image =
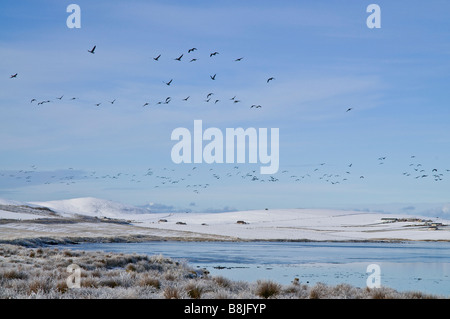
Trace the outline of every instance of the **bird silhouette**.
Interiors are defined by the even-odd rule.
[[[216,51],[216,52],[211,53],[210,56],[211,57],[216,55],[220,53]]]
[[[30,102],[31,103],[37,100],[33,98]]]
[[[16,73],[12,75],[11,74],[10,78],[16,78],[18,74],[19,73]]]
[[[64,95],[60,96],[62,97],[57,97],[57,99],[62,100],[62,99]]]
[[[190,97],[191,96],[188,96],[182,100],[187,101]]]
[[[88,50],[89,53],[94,54],[95,53],[96,45],[94,45],[94,47],[90,50]]]
[[[271,81],[275,79],[274,77],[271,77],[267,79],[267,83],[269,83],[269,81]]]
[[[240,61],[244,58],[242,57],[240,58],[235,59],[236,62]]]
[[[183,55],[182,53],[179,57],[174,59],[175,60],[181,61],[181,59],[183,56]]]
[[[113,103],[117,100],[115,98],[114,100],[109,102],[112,104],[115,104]]]
[[[353,108],[351,108],[351,107],[347,109],[346,112],[348,112],[352,110]]]
[[[190,60],[190,62],[194,62],[198,60],[195,58],[194,58]]]
[[[159,56],[152,58],[156,61],[158,61],[161,56],[161,54],[157,55]]]
[[[194,51],[198,49],[194,47],[194,48],[189,49],[188,52],[189,53],[193,52]]]
[[[169,82],[163,82],[168,86],[170,86],[173,80],[172,78]]]
[[[212,77],[210,74],[210,78],[213,80],[215,80],[216,75],[215,73]]]

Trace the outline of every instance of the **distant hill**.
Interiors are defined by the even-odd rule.
[[[31,204],[49,208],[58,213],[64,216],[77,214],[81,215],[114,218],[126,218],[127,215],[142,214],[147,214],[151,212],[149,209],[135,207],[112,201],[90,197],[83,198],[79,198],[42,202],[32,202]]]

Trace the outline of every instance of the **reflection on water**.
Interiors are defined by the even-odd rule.
[[[346,283],[365,288],[368,275],[366,271],[368,264],[378,264],[381,269],[381,285],[388,286],[401,291],[411,290],[450,296],[450,243],[442,242],[380,243],[312,243],[282,242],[150,242],[148,243],[112,243],[98,244],[90,243],[63,247],[76,249],[148,254],[149,255],[162,254],[168,257],[185,260],[194,267],[206,268],[214,275],[221,275],[234,280],[255,281],[259,279],[271,279],[287,285],[295,278],[299,278],[300,282],[312,284],[319,282],[330,284]]]

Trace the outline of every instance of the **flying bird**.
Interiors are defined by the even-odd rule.
[[[209,77],[213,80],[215,80],[216,74],[215,73],[214,75]]]
[[[150,104],[147,102],[142,106],[144,107]]]
[[[19,73],[16,73],[12,75],[11,74],[10,78],[16,78],[18,74]]]
[[[182,53],[179,57],[174,59],[175,60],[181,61],[181,59],[183,56],[183,55]]]
[[[95,104],[97,107],[101,105],[101,103],[97,103]]]
[[[348,112],[352,110],[353,108],[351,108],[351,107],[347,109],[346,112]]]
[[[117,100],[115,98],[114,100],[109,102],[112,104],[115,104],[113,103]]]
[[[195,58],[194,58],[190,60],[190,62],[194,62],[198,60]]]
[[[30,102],[31,103],[37,100],[33,98]]]
[[[191,96],[188,96],[182,100],[187,101],[190,97]]]
[[[170,86],[173,80],[172,78],[169,82],[163,82],[168,86]]]
[[[60,96],[62,97],[57,97],[57,99],[62,100],[62,99],[64,95]]]
[[[90,50],[88,50],[89,53],[93,54],[96,52],[94,52],[96,48],[96,45],[94,45],[94,47]]]
[[[188,52],[189,53],[193,52],[194,51],[198,49],[194,47],[194,48],[189,49]]]
[[[210,57],[214,56],[220,53],[216,52],[214,52],[210,54]]]
[[[269,81],[271,81],[275,79],[274,77],[271,77],[267,79],[267,83],[269,83]]]
[[[240,61],[244,58],[242,57],[240,58],[235,59],[236,62]]]
[[[161,54],[157,55],[159,56],[152,58],[156,61],[158,61],[161,56]]]

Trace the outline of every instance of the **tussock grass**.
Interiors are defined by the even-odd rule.
[[[23,299],[28,298],[69,299],[123,299],[127,298],[170,299],[188,298],[197,299],[205,298],[212,299],[269,298],[292,299],[296,298],[305,299],[331,298],[336,299],[414,299],[445,298],[416,291],[402,293],[386,287],[374,289],[355,287],[345,284],[330,286],[320,283],[311,286],[302,284],[296,279],[289,285],[282,285],[269,280],[261,280],[254,283],[239,281],[233,281],[222,276],[210,276],[207,271],[192,268],[188,265],[160,255],[154,256],[131,254],[119,254],[100,252],[75,251],[41,247],[36,249],[0,243],[0,299],[11,298]],[[68,288],[67,280],[73,273],[67,272],[67,265],[76,264],[81,268],[80,288]]]
[[[271,297],[275,297],[280,293],[281,289],[281,285],[272,281],[268,280],[270,281],[257,281],[257,285],[255,293],[258,296],[267,299]]]

